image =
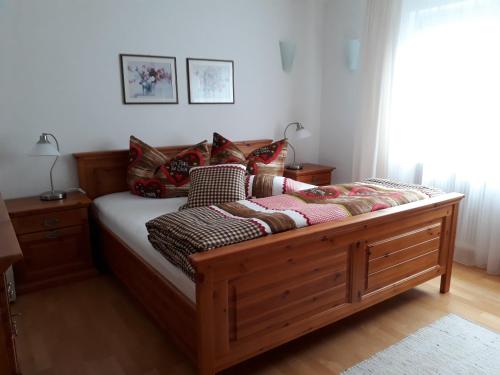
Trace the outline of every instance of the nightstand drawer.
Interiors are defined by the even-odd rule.
[[[285,168],[283,175],[285,177],[293,179],[297,181],[311,184],[319,186],[330,185],[331,183],[332,173],[335,169],[335,167],[306,163],[304,163],[302,169],[297,170],[289,169]]]
[[[330,183],[331,177],[331,173],[321,173],[323,174],[305,175],[299,176],[297,179],[298,181],[311,184],[320,186],[323,185],[329,185]]]
[[[69,272],[74,272],[91,266],[91,258],[88,249],[88,235],[85,226],[78,226],[70,227],[22,235],[18,237],[25,258],[14,267],[16,280],[20,284],[31,283],[65,275]]]
[[[17,234],[20,235],[22,234],[48,230],[65,227],[77,225],[81,224],[82,218],[82,214],[80,209],[73,209],[71,210],[66,210],[25,216],[15,217],[11,220]]]

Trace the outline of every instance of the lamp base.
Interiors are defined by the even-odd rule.
[[[39,195],[40,200],[45,201],[51,201],[65,199],[66,197],[66,192],[62,191],[48,191],[43,193]]]
[[[300,164],[293,164],[286,166],[286,169],[293,170],[299,170],[303,169],[303,166]]]

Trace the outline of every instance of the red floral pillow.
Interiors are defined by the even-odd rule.
[[[227,139],[214,131],[213,136],[213,141],[211,150],[210,161],[210,165],[227,164],[242,164],[246,165],[247,163],[245,154],[231,141]]]
[[[190,179],[189,178],[189,171],[191,167],[206,165],[207,160],[209,155],[207,142],[205,141],[182,151],[174,157],[169,159],[159,151],[143,142],[134,136],[130,136],[130,155],[127,176],[127,183],[132,193],[140,196],[152,198],[164,198],[188,195]]]
[[[210,159],[210,164],[226,164],[231,163],[246,164],[248,173],[251,174],[263,174],[279,176],[283,175],[284,166],[287,150],[287,141],[284,139],[254,150],[247,156],[235,144],[218,133],[214,133],[213,137],[213,141]]]
[[[247,165],[247,169],[250,174],[263,174],[279,176],[283,175],[284,168],[287,151],[287,139],[282,139],[284,140],[277,141],[269,145],[264,146],[252,151],[247,158],[248,163]]]

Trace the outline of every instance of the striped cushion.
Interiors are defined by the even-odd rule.
[[[285,177],[262,174],[258,175],[246,175],[245,188],[247,198],[262,198],[309,189],[316,186],[298,181]]]

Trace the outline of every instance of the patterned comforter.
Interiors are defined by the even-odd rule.
[[[337,221],[353,216],[424,199],[439,194],[439,191],[417,185],[407,185],[379,179],[370,179],[363,182],[320,187],[263,198],[259,198],[215,205],[188,209],[163,215],[145,223],[149,233],[148,237],[154,248],[161,252],[171,263],[178,267],[193,280],[195,271],[189,261],[189,256],[195,253],[208,251],[212,249],[272,234],[331,221]]]

